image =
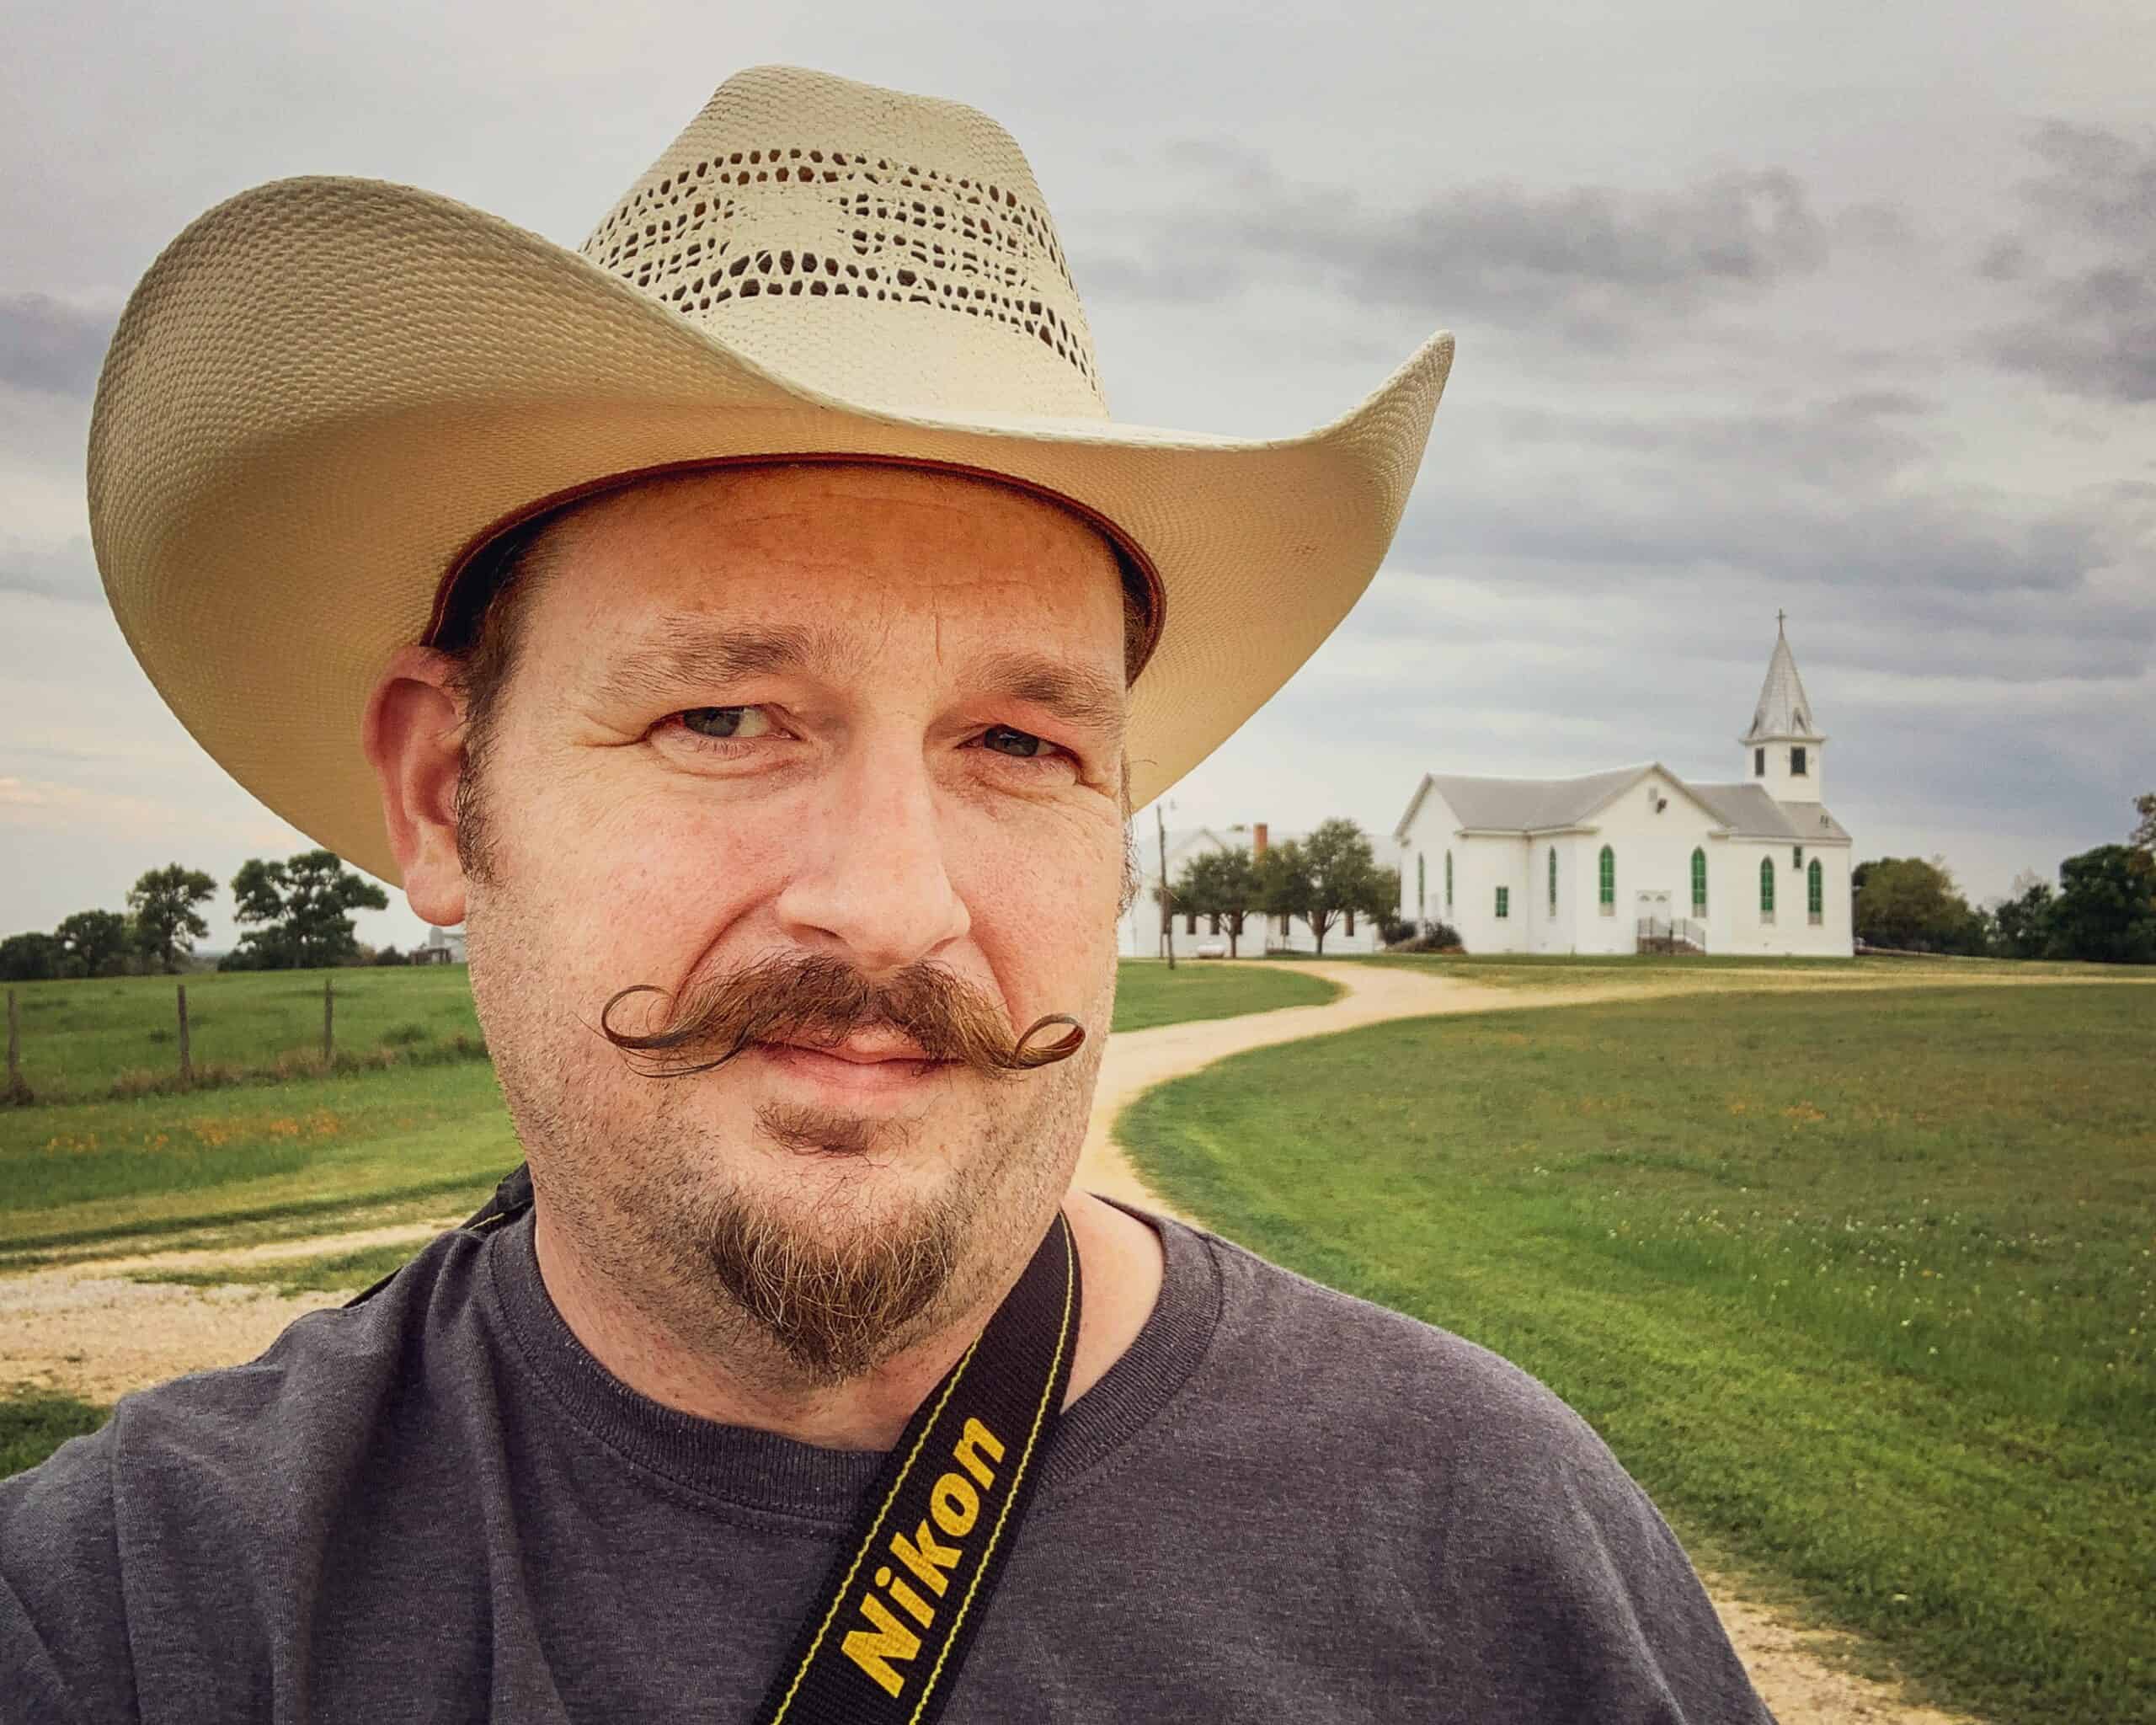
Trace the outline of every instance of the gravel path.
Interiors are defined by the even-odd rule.
[[[137,1282],[135,1274],[328,1256],[378,1245],[423,1242],[460,1217],[241,1247],[145,1252],[0,1277],[0,1389],[21,1384],[61,1389],[99,1402],[176,1375],[252,1359],[297,1316],[342,1303],[342,1292],[287,1296],[257,1285],[206,1287]],[[1533,1009],[1708,991],[1820,987],[1820,980],[1781,970],[1716,969],[1632,980],[1498,987],[1407,969],[1312,961],[1294,967],[1339,983],[1344,993],[1327,1004],[1123,1033],[1109,1038],[1075,1183],[1170,1215],[1177,1213],[1146,1188],[1112,1137],[1114,1119],[1142,1091],[1235,1053],[1396,1018],[1502,1009]],[[1892,1688],[1848,1673],[1834,1656],[1849,1638],[1806,1628],[1787,1612],[1744,1599],[1736,1589],[1710,1575],[1707,1580],[1723,1621],[1763,1695],[1784,1725],[1969,1725],[1967,1721],[1902,1700]],[[1925,972],[1833,984],[1866,989],[2041,980]]]

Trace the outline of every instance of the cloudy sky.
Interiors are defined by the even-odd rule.
[[[1358,8],[1186,4],[1046,7],[459,4],[158,5],[80,0],[0,24],[0,935],[120,899],[141,870],[177,857],[227,879],[242,859],[307,842],[227,780],[165,712],[114,628],[88,548],[82,467],[89,395],[118,306],[157,250],[201,209],[261,180],[322,171],[398,179],[449,194],[574,246],[731,71],[776,60],[973,103],[1005,122],[1026,148],[1063,233],[1118,418],[1257,436],[1300,433],[1359,401],[1434,328],[1455,331],[1459,356],[1406,521],[1369,594],[1299,677],[1176,792],[1175,823],[1262,820],[1289,830],[1340,812],[1387,832],[1423,770],[1559,775],[1657,757],[1685,775],[1741,777],[1738,749],[1782,610],[1828,745],[1823,789],[1865,855],[1942,852],[1978,897],[2128,828],[2131,797],[2156,780],[2156,129],[2148,116],[2156,16],[2143,0],[1860,0]],[[403,943],[421,929],[398,898],[361,933]]]

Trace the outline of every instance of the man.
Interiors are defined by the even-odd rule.
[[[1024,158],[977,112],[782,67],[734,77],[575,254],[423,193],[344,180],[267,186],[206,215],[152,269],[122,320],[99,391],[89,474],[100,567],[131,644],[194,734],[266,802],[468,935],[472,988],[530,1176],[352,1309],[302,1319],[256,1363],[154,1389],[0,1493],[0,1660],[11,1717],[90,1719],[1333,1719],[1754,1721],[1765,1717],[1675,1540],[1591,1431],[1530,1379],[1459,1339],[1310,1284],[1206,1235],[1070,1190],[1113,1001],[1129,810],[1187,771],[1292,673],[1363,590],[1397,524],[1450,355],[1437,337],[1358,409],[1305,439],[1268,444],[1152,432],[1107,419],[1076,294]]]

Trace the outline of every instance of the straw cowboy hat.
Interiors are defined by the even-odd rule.
[[[1152,640],[1129,692],[1133,797],[1142,805],[1192,769],[1283,684],[1352,607],[1386,553],[1418,467],[1453,350],[1440,333],[1351,412],[1302,437],[1255,441],[1111,420],[1084,312],[1043,198],[1017,142],[979,111],[796,68],[766,66],[733,77],[575,252],[453,200],[404,186],[344,177],[284,179],[242,193],[195,221],[148,270],[120,319],[97,388],[88,457],[93,546],[114,613],[143,667],[188,729],[239,782],[302,831],[385,880],[398,880],[360,730],[365,702],[393,649],[443,633],[497,536],[567,500],[658,469],[798,456],[891,461],[981,473],[1054,499],[1107,533],[1150,607]]]

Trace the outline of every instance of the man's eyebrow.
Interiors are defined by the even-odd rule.
[[[1127,721],[1127,706],[1123,683],[1093,669],[1033,653],[1011,650],[992,654],[969,670],[967,681],[971,686],[1041,707],[1074,724],[1109,736],[1120,736]]]
[[[859,654],[834,631],[817,627],[766,624],[719,628],[707,617],[670,613],[612,655],[596,681],[595,692],[602,703],[623,704],[674,693],[685,686],[722,686],[758,675],[797,672],[838,676],[859,665]]]

